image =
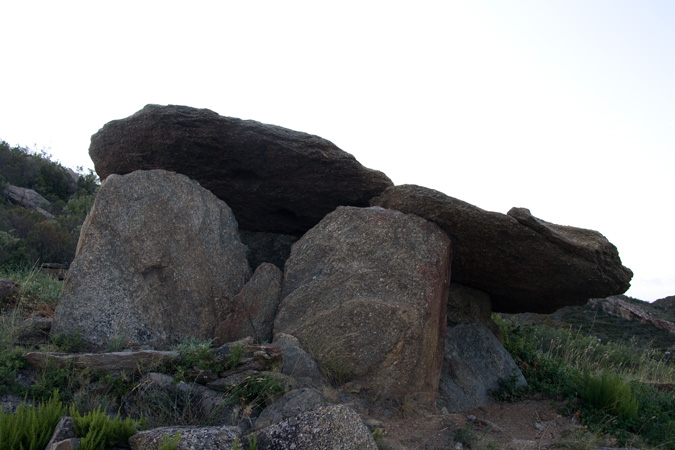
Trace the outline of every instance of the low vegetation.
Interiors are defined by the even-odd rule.
[[[77,172],[70,171],[58,163],[51,160],[51,156],[43,150],[38,151],[22,147],[12,147],[0,139],[0,266],[16,266],[21,267],[51,263],[69,265],[73,258],[81,226],[87,213],[92,206],[99,183],[96,175],[91,170],[87,173],[80,167]],[[54,216],[54,220],[48,220],[43,214],[9,202],[3,193],[8,185],[34,190],[48,201],[47,212]]]
[[[44,448],[43,435],[49,439],[59,417],[68,414],[74,418],[76,432],[82,439],[81,449],[108,449],[126,441],[130,435],[143,428],[173,425],[206,425],[220,423],[223,414],[229,411],[251,411],[261,409],[287,390],[280,382],[264,375],[246,377],[224,394],[227,400],[219,407],[204,412],[190,373],[208,370],[217,373],[233,368],[242,363],[244,349],[240,346],[233,346],[226,357],[217,357],[211,341],[188,338],[174,348],[182,355],[177,364],[161,368],[161,372],[173,376],[174,384],[170,387],[152,387],[143,378],[143,374],[119,374],[113,375],[67,365],[47,367],[34,373],[32,383],[27,386],[17,381],[27,365],[22,355],[30,350],[74,352],[81,347],[82,339],[77,335],[65,337],[53,336],[34,346],[20,343],[24,319],[39,315],[49,315],[53,312],[62,283],[43,274],[37,269],[29,270],[10,268],[0,268],[0,277],[10,278],[18,282],[21,287],[18,293],[0,305],[0,394],[12,394],[28,400],[16,413],[1,413],[0,418],[0,449],[33,448]],[[178,436],[167,436],[162,448],[176,448]]]
[[[58,393],[56,392],[46,401],[42,401],[36,406],[30,406],[26,404],[20,404],[15,413],[9,413],[0,409],[0,450],[14,450],[18,449],[33,450],[41,450],[45,448],[57,423],[65,412],[65,408],[58,398]]]
[[[528,386],[517,388],[514,379],[503,380],[499,389],[493,393],[496,398],[507,401],[516,401],[532,394],[544,394],[554,399],[566,401],[565,414],[577,416],[591,432],[614,439],[619,444],[633,447],[675,449],[675,396],[672,390],[675,380],[675,365],[669,354],[653,348],[640,347],[629,341],[607,341],[571,328],[562,328],[551,325],[526,323],[517,318],[494,315],[504,337],[504,343],[528,381]]]

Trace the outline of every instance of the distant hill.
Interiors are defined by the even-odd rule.
[[[655,307],[668,313],[672,313],[671,317],[675,317],[675,296],[670,296],[657,300],[650,304]]]
[[[551,319],[555,321],[561,326],[570,326],[584,333],[595,336],[605,341],[612,341],[633,342],[640,347],[657,349],[661,351],[675,351],[675,334],[650,324],[641,323],[636,320],[632,320],[608,314],[600,308],[590,303],[584,306],[566,307],[561,309],[550,315]],[[668,304],[671,308],[675,303],[675,297],[667,297],[672,301],[660,303],[661,301],[651,303],[623,295],[613,296],[640,308],[654,318],[674,322],[675,309],[667,309]]]

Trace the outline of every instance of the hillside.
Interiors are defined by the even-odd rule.
[[[85,173],[81,167],[77,172],[51,160],[51,156],[44,151],[39,152],[23,147],[12,147],[4,141],[0,141],[0,213],[0,266],[30,266],[45,263],[56,263],[68,266],[73,259],[81,225],[92,204],[98,185],[98,177],[91,171]]]
[[[549,318],[563,326],[570,327],[585,334],[594,336],[605,342],[619,342],[636,346],[640,348],[652,348],[663,352],[675,350],[675,334],[650,324],[644,324],[637,321],[611,315],[589,302],[588,305],[563,308],[551,315]],[[659,305],[653,304],[626,296],[622,295],[616,297],[640,308],[653,318],[672,322],[675,315],[675,311],[663,308]]]

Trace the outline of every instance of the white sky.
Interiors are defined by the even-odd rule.
[[[8,1],[0,4],[0,137],[11,144],[45,148],[66,166],[94,167],[87,154],[90,136],[110,120],[127,117],[149,103],[178,104],[211,109],[222,115],[256,120],[322,136],[353,155],[365,166],[383,171],[397,184],[412,183],[430,187],[488,210],[505,213],[513,206],[526,207],[545,221],[599,230],[618,248],[623,262],[635,272],[629,295],[649,301],[675,294],[673,179],[675,172],[675,2],[670,0],[398,1],[160,1]]]

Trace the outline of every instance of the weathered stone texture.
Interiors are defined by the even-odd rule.
[[[617,249],[606,238],[596,231],[554,225],[532,217],[528,210],[514,209],[507,215],[487,211],[434,190],[414,185],[404,185],[390,188],[370,202],[374,205],[395,209],[410,214],[416,214],[438,224],[450,237],[453,243],[453,281],[485,291],[490,295],[493,311],[513,313],[526,312],[550,313],[564,306],[584,304],[590,297],[602,297],[623,293],[629,288],[632,272],[621,264]]]
[[[241,291],[235,296],[230,304],[230,309],[221,312],[224,318],[216,328],[214,336],[214,340],[219,344],[233,341],[250,336],[258,343],[270,342],[272,338],[272,331],[281,292],[281,285],[283,274],[280,269],[270,263],[263,263],[257,269]]]
[[[510,355],[502,346],[490,330],[484,324],[474,323],[449,327],[445,339],[445,353],[437,403],[438,407],[444,407],[450,412],[461,412],[487,405],[491,400],[489,392],[499,387],[499,379],[516,376],[516,386],[526,385],[525,379]]]
[[[54,318],[52,332],[58,334],[72,334],[79,328],[85,341],[95,348],[104,348],[113,339],[123,338],[128,341],[163,348],[178,342],[184,337],[210,338],[233,298],[242,288],[250,275],[244,247],[239,240],[236,220],[226,204],[185,176],[158,170],[136,172],[123,176],[110,176],[101,185],[93,207],[83,225],[75,259],[71,265]]]
[[[280,450],[303,449],[323,450],[350,449],[377,450],[377,446],[371,434],[356,413],[350,408],[344,405],[334,405],[325,407],[290,418],[256,431],[259,448],[263,450]]]
[[[353,371],[353,384],[385,396],[403,397],[411,394],[433,396],[437,390],[442,354],[443,337],[450,272],[450,243],[446,235],[435,225],[418,217],[380,208],[340,207],[307,233],[294,245],[286,266],[281,302],[275,324],[275,331],[294,335],[321,364],[329,360]]]
[[[340,205],[367,206],[370,198],[393,184],[383,173],[365,168],[351,155],[341,150],[331,142],[316,136],[254,121],[220,116],[213,111],[173,105],[166,106],[148,105],[128,118],[109,122],[92,137],[89,153],[102,180],[112,174],[125,174],[137,170],[157,169],[172,170],[189,176],[223,200],[232,208],[242,229],[291,234],[303,233]]]

